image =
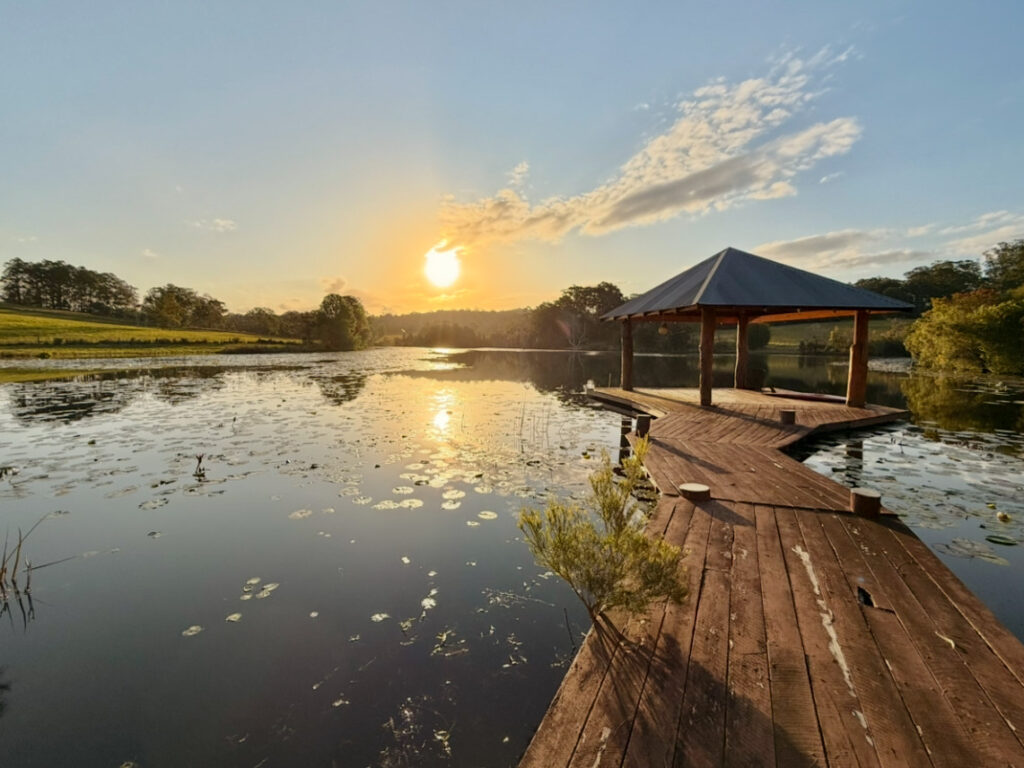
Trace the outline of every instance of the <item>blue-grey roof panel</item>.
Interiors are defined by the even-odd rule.
[[[879,311],[906,311],[912,309],[911,305],[882,295],[732,248],[728,248],[604,315],[603,319],[619,319],[630,316],[700,307],[757,307],[765,309],[863,309]]]

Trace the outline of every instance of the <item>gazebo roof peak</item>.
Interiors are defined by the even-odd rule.
[[[729,247],[603,315],[601,319],[616,320],[644,316],[698,314],[702,307],[743,310],[759,315],[788,314],[806,310],[851,312],[857,310],[876,312],[898,312],[912,310],[912,305],[804,270],[779,263],[732,247]]]

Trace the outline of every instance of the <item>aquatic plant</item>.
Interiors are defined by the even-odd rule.
[[[603,453],[600,467],[590,476],[591,493],[587,501],[589,509],[575,503],[551,499],[544,510],[522,509],[517,523],[537,562],[564,579],[583,603],[596,627],[600,618],[611,624],[606,612],[618,608],[632,614],[641,614],[654,600],[667,599],[677,602],[684,600],[687,591],[682,579],[681,550],[665,541],[662,537],[645,532],[647,515],[632,495],[643,478],[643,459],[648,447],[647,439],[638,441],[633,455],[622,462],[622,478],[617,478],[607,453]]]
[[[2,553],[0,557],[0,603],[6,604],[11,591],[16,599],[22,594],[31,595],[31,576],[34,571],[70,560],[73,556],[45,563],[41,565],[33,565],[31,561],[23,557],[23,547],[25,542],[34,531],[49,515],[43,515],[25,534],[19,527],[17,543],[12,548],[9,533],[5,535]],[[26,578],[23,589],[18,581],[19,567]]]

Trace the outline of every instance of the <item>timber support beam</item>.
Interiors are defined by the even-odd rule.
[[[630,318],[625,318],[622,323],[621,348],[621,363],[620,386],[622,390],[631,391],[633,388],[633,346],[632,323]]]
[[[748,377],[748,332],[749,316],[741,314],[738,318],[736,329],[736,354],[734,378],[734,388],[739,389],[745,389],[749,388]]]
[[[714,339],[716,323],[716,316],[714,308],[701,307],[701,331],[699,351],[699,374],[700,402],[702,406],[710,406],[712,402]]]
[[[853,341],[850,348],[850,353],[846,406],[861,408],[866,405],[867,366],[868,358],[868,321],[869,313],[865,310],[856,310],[854,322]]]

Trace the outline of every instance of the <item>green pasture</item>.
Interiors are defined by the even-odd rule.
[[[130,325],[75,313],[15,308],[8,305],[0,308],[0,358],[48,357],[55,358],[153,357],[219,353],[262,343],[259,351],[264,351],[268,340],[250,334],[209,330],[167,329]],[[287,344],[295,344],[294,340],[274,339]]]

